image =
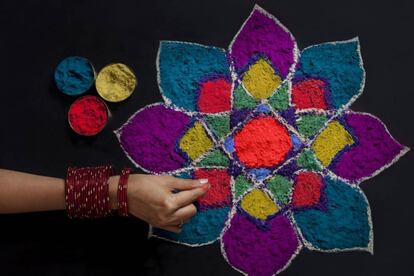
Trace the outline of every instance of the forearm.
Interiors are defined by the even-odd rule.
[[[65,210],[65,183],[63,179],[59,178],[43,176],[8,170],[0,169],[0,214],[44,211],[59,210]],[[116,197],[118,176],[114,176],[109,179],[110,204],[112,209],[116,209],[117,204]]]

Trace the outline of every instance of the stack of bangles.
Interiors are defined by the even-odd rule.
[[[112,212],[109,202],[109,179],[112,175],[112,166],[99,166],[95,167],[85,167],[81,168],[69,167],[67,173],[65,184],[66,200],[66,207],[69,218],[97,218],[109,216]],[[128,179],[131,169],[125,167],[121,172],[119,179],[117,194],[118,210],[118,214],[121,216],[128,216],[127,189]]]

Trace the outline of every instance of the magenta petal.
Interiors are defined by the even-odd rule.
[[[116,132],[122,147],[135,164],[148,172],[155,173],[159,173],[176,170],[183,167],[186,161],[184,158],[175,151],[175,146],[176,142],[183,132],[190,121],[190,117],[183,113],[167,107],[162,104],[155,104],[142,109],[136,113]]]
[[[279,215],[268,220],[266,229],[259,228],[258,226],[244,215],[240,213],[235,213],[231,219],[230,224],[221,237],[222,251],[230,265],[236,269],[250,275],[273,275],[284,269],[294,257],[301,247],[294,229],[289,219],[283,215]]]
[[[341,118],[346,124],[356,141],[355,145],[352,146],[341,155],[332,166],[332,170],[339,176],[353,182],[359,182],[367,178],[374,176],[382,170],[389,166],[408,150],[408,149],[396,141],[390,134],[383,123],[377,118],[369,114],[353,112],[347,112]]]
[[[259,57],[264,57],[270,60],[279,73],[282,79],[286,78],[288,74],[292,69],[297,61],[297,45],[291,33],[276,19],[258,6],[256,6],[234,39],[230,47],[231,55],[236,70],[239,74],[246,69],[249,64]]]

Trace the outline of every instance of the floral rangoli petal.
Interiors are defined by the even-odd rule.
[[[332,178],[324,177],[325,186],[323,192],[324,200],[319,204],[312,207],[296,209],[294,212],[294,218],[304,240],[306,246],[310,249],[325,251],[350,250],[358,249],[372,252],[372,229],[369,205],[362,191],[357,187]]]
[[[389,166],[397,160],[402,155],[409,149],[399,143],[391,136],[386,127],[378,118],[366,113],[359,113],[350,111],[344,114],[340,119],[349,130],[356,142],[348,149],[339,154],[330,167],[335,174],[352,182],[360,182],[375,175],[385,168]]]
[[[183,113],[170,108],[162,104],[156,104],[145,107],[137,112],[119,129],[116,132],[121,145],[129,158],[139,167],[146,171],[150,172],[159,173],[176,170],[183,167],[187,161],[176,149],[176,145],[177,141],[186,129],[191,120],[189,116]]]
[[[362,92],[365,79],[365,72],[362,63],[359,47],[359,42],[356,38],[350,41],[325,43],[308,47],[302,51],[295,75],[292,91],[292,101],[297,109],[331,109],[335,110],[343,108],[350,105]]]
[[[272,95],[274,91],[278,88],[284,79],[288,78],[293,70],[298,58],[298,52],[296,42],[290,32],[275,18],[259,7],[256,6],[234,39],[230,46],[230,50],[231,56],[235,70],[244,86],[256,99],[265,99]]]
[[[236,269],[248,275],[273,275],[281,271],[288,266],[290,262],[300,250],[301,246],[296,233],[289,219],[284,215],[278,215],[267,220],[265,227],[259,228],[254,222],[238,210],[229,221],[221,237],[221,241],[222,251],[230,265]]]
[[[224,207],[222,208],[212,208],[199,211],[192,217],[190,221],[184,224],[180,233],[178,234],[157,228],[152,228],[151,236],[154,236],[192,246],[199,246],[214,242],[218,239],[226,221],[230,208],[228,207]]]
[[[172,104],[177,107],[182,108],[188,111],[198,111],[208,113],[213,113],[229,111],[231,104],[231,84],[228,58],[225,50],[219,48],[184,42],[168,41],[162,41],[160,44],[157,65],[160,89],[167,104]]]

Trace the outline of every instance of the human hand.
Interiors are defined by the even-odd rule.
[[[138,174],[130,174],[128,182],[128,208],[130,214],[145,221],[155,227],[178,233],[181,231],[180,225],[188,221],[197,211],[193,202],[206,193],[210,187],[207,179],[194,180],[190,179],[182,179],[169,176],[161,176]],[[173,190],[179,190],[180,192],[174,194]]]

